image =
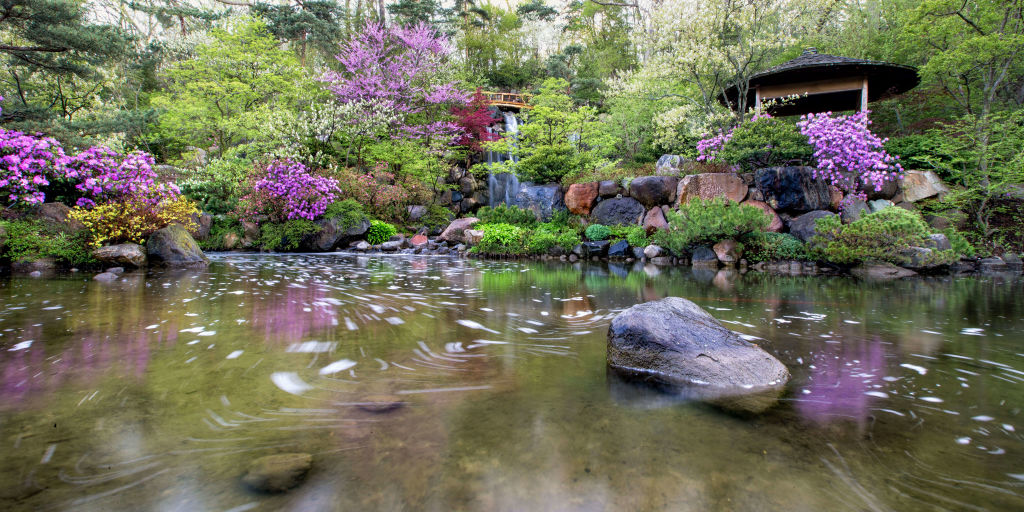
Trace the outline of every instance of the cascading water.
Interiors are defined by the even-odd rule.
[[[499,204],[512,205],[519,190],[520,186],[517,176],[513,173],[504,172],[492,173],[488,176],[489,198],[489,205],[493,207]],[[519,130],[519,121],[515,114],[510,112],[504,112],[504,137],[516,138]],[[486,155],[487,165],[509,161],[516,163],[519,157],[511,153],[505,154],[488,151]]]

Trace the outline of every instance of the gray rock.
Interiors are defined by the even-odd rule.
[[[900,183],[896,180],[888,180],[883,183],[881,190],[875,190],[874,186],[861,187],[861,189],[866,195],[868,200],[887,199],[885,200],[893,199],[900,191]]]
[[[644,248],[643,253],[647,258],[654,258],[660,256],[665,251],[659,246],[651,244]]]
[[[608,250],[611,243],[607,240],[600,241],[592,241],[581,243],[582,252],[581,256],[586,257],[604,257],[608,256]]]
[[[414,223],[418,221],[426,215],[428,210],[426,206],[420,205],[411,205],[407,207],[407,214],[410,221]]]
[[[878,262],[873,263],[865,263],[851,269],[851,274],[859,278],[869,280],[887,280],[898,279],[918,275],[912,270],[896,266],[890,263]]]
[[[369,249],[370,248],[370,244],[368,242],[364,241],[360,241],[355,244],[354,249],[358,251],[365,251]]]
[[[943,250],[952,250],[951,243],[948,238],[945,234],[938,233],[934,234],[928,235],[929,243],[930,248],[942,251]]]
[[[122,267],[112,267],[106,269],[105,272],[114,274],[119,275],[124,273],[125,269]]]
[[[1020,257],[1016,253],[1006,252],[1001,257],[1007,266],[1008,270],[1013,271],[1019,272],[1024,270],[1024,263]]]
[[[261,457],[252,462],[242,480],[245,485],[256,491],[270,493],[279,493],[292,489],[301,483],[312,466],[312,455],[305,453],[286,453]]]
[[[608,258],[622,259],[633,256],[628,242],[624,240],[619,241],[610,245],[608,249]]]
[[[384,251],[389,252],[393,252],[401,249],[403,245],[403,241],[399,240],[391,241],[383,242],[380,247]]]
[[[871,211],[868,205],[865,201],[859,199],[855,199],[852,203],[842,210],[841,217],[842,222],[847,224],[859,220],[862,216],[871,212]]]
[[[41,220],[47,223],[59,225],[62,229],[73,232],[80,231],[86,227],[78,221],[67,217],[71,210],[66,204],[52,202],[50,203],[43,203],[30,207],[28,218]]]
[[[608,333],[607,359],[609,366],[623,374],[663,383],[672,387],[675,392],[697,399],[710,401],[749,412],[761,412],[774,404],[790,377],[788,369],[777,359],[756,345],[745,341],[691,301],[676,296],[636,305],[622,312],[612,321]]]
[[[140,245],[132,243],[124,243],[115,245],[100,247],[92,251],[91,256],[101,262],[128,266],[138,268],[145,266],[147,258],[145,249]]]
[[[468,229],[464,231],[464,240],[465,244],[471,246],[479,244],[485,234],[483,230]]]
[[[661,175],[678,175],[682,170],[685,159],[679,155],[665,154],[658,159],[656,165],[656,174]]]
[[[793,167],[775,167],[759,169],[755,174],[756,187],[764,197],[764,201],[776,210],[796,213],[828,209],[831,203],[831,193],[825,180],[814,177],[814,168],[801,166]]]
[[[213,216],[207,213],[203,213],[195,216],[196,228],[193,233],[194,237],[197,241],[203,241],[208,239],[212,228]]]
[[[660,266],[668,266],[672,264],[672,258],[668,256],[658,256],[649,259],[650,263]]]
[[[798,238],[805,243],[810,241],[812,237],[816,234],[816,220],[835,215],[834,213],[822,210],[817,210],[800,215],[792,220],[789,227],[790,234]]]
[[[640,202],[633,198],[613,198],[599,202],[593,209],[590,217],[592,222],[608,226],[615,225],[634,225],[639,224],[646,210]]]
[[[103,282],[109,282],[116,281],[119,277],[116,273],[104,272],[94,276],[92,280]]]
[[[614,197],[624,192],[623,189],[618,181],[609,180],[599,182],[599,196],[603,198],[609,198]]]
[[[868,202],[868,206],[871,213],[877,212],[889,207],[895,206],[893,202],[889,200],[885,199],[876,199]]]
[[[637,260],[642,260],[645,256],[645,248],[639,247],[632,247],[631,249],[633,257]]]
[[[464,231],[480,221],[475,217],[467,217],[453,220],[438,237],[440,241],[459,243],[464,242]]]
[[[468,247],[466,244],[458,244],[452,249],[455,251],[460,253],[466,251]]]
[[[717,268],[719,263],[718,257],[714,250],[704,246],[695,248],[691,256],[691,262],[693,266],[708,266]]]
[[[910,247],[900,252],[900,255],[906,258],[907,263],[902,266],[919,272],[923,270],[929,270],[943,266],[931,263],[933,254],[933,250],[929,248],[919,247]]]
[[[38,271],[43,272],[49,272],[56,269],[56,260],[51,257],[46,257],[32,260],[25,260],[12,262],[11,267],[12,271],[16,273],[30,273]]]
[[[343,220],[339,217],[328,219],[321,218],[314,222],[320,228],[317,233],[304,237],[300,245],[304,250],[313,251],[330,251],[355,238],[363,236],[368,230],[371,222],[365,216],[358,221],[351,225],[342,225]]]
[[[989,273],[1006,272],[1010,270],[1009,267],[1002,258],[994,256],[994,257],[986,258],[979,260],[979,271],[983,273]]]
[[[630,197],[635,199],[648,208],[652,208],[659,205],[674,203],[679,179],[671,176],[645,176],[634,178],[630,183]]]
[[[179,225],[170,225],[153,233],[146,242],[146,248],[148,260],[151,265],[175,267],[206,266],[208,259],[188,232]]]
[[[546,185],[525,185],[521,187],[515,199],[515,205],[533,212],[536,217],[539,221],[546,222],[550,220],[555,212],[568,210],[563,201],[563,194],[559,185],[555,184],[550,184]]]

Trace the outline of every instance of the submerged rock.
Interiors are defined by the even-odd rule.
[[[755,413],[762,412],[774,404],[790,376],[787,368],[773,356],[756,345],[742,339],[693,302],[679,297],[671,297],[636,305],[620,313],[612,322],[608,332],[607,360],[610,367],[626,375],[669,386],[675,394],[712,402],[730,409]]]
[[[110,282],[115,281],[119,278],[117,273],[108,272],[104,272],[94,276],[92,280],[103,282]]]
[[[405,401],[396,395],[369,395],[364,397],[356,404],[359,409],[368,412],[380,414],[390,412],[398,409],[405,405]]]
[[[153,233],[146,243],[146,247],[148,259],[151,264],[172,267],[205,266],[208,262],[205,255],[185,228],[177,224],[168,226]]]
[[[286,453],[261,457],[252,462],[242,480],[245,485],[258,492],[279,493],[292,489],[301,483],[312,466],[312,455],[305,453]]]
[[[888,263],[880,262],[874,263],[864,263],[850,270],[851,274],[861,279],[876,280],[884,280],[897,279],[918,275],[912,270],[904,268]]]

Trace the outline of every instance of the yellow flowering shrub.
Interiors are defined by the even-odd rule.
[[[99,204],[89,209],[78,207],[72,209],[68,216],[83,224],[90,231],[90,244],[96,247],[104,245],[127,242],[142,243],[148,235],[170,224],[179,224],[191,232],[197,228],[195,218],[199,212],[194,202],[183,196],[172,199],[167,199],[155,205],[136,199],[129,199]]]

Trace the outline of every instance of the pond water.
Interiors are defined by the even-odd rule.
[[[1024,510],[1024,281],[1013,277],[941,278],[870,284],[847,278],[787,277],[668,268],[500,262],[409,256],[223,254],[204,270],[125,275],[118,283],[93,283],[86,274],[47,280],[14,277],[0,283],[0,509],[7,510],[817,510]],[[794,375],[781,404],[758,417],[739,417],[701,403],[683,403],[619,380],[605,370],[606,331],[611,318],[627,306],[672,295],[689,298],[781,359]],[[304,483],[286,494],[252,493],[239,480],[251,460],[286,451],[311,453],[315,462]],[[381,401],[402,406],[384,412],[364,406]]]

